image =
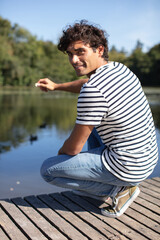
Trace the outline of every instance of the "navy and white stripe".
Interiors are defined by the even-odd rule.
[[[158,158],[157,142],[156,141],[155,129],[152,116],[149,105],[138,79],[125,65],[115,62],[109,62],[109,63],[99,68],[91,77],[87,83],[83,85],[78,99],[77,110],[77,119],[75,123],[87,125],[94,125],[102,140],[106,147],[102,155],[102,159],[105,166],[109,171],[120,179],[125,181],[138,182],[143,180],[148,177],[153,170],[157,162]]]

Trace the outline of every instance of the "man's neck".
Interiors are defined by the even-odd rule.
[[[96,70],[102,66],[106,65],[108,62],[109,61],[103,60],[95,70],[87,74],[87,77],[90,78],[90,76],[96,72]]]

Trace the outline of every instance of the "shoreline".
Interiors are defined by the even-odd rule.
[[[28,86],[30,87],[24,86],[1,86],[0,89],[0,94],[3,93],[8,93],[8,94],[13,92],[16,93],[25,93],[32,92],[38,94],[42,94],[43,92],[38,89],[34,86]],[[159,95],[160,93],[160,86],[142,86],[143,90],[144,90],[145,94],[155,94]],[[63,92],[61,91],[57,91],[58,93]]]

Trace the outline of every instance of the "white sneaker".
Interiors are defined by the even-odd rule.
[[[126,187],[125,190],[118,193],[113,200],[112,205],[113,206],[108,206],[101,209],[101,213],[106,216],[109,217],[115,218],[121,216],[127,209],[136,198],[139,195],[140,191],[139,187],[138,186],[135,186],[131,187]]]

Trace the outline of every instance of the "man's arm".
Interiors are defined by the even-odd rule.
[[[75,124],[75,126],[70,136],[64,143],[62,147],[59,151],[58,154],[76,155],[76,154],[80,153],[84,145],[92,131],[94,127],[95,126],[89,125],[85,125]]]
[[[88,79],[79,79],[71,82],[61,83],[56,83],[47,78],[43,78],[45,79],[40,79],[36,84],[36,86],[39,86],[42,91],[46,91],[47,92],[48,90],[53,91],[57,90],[66,91],[74,93],[80,93],[80,92],[82,85],[88,81]]]

